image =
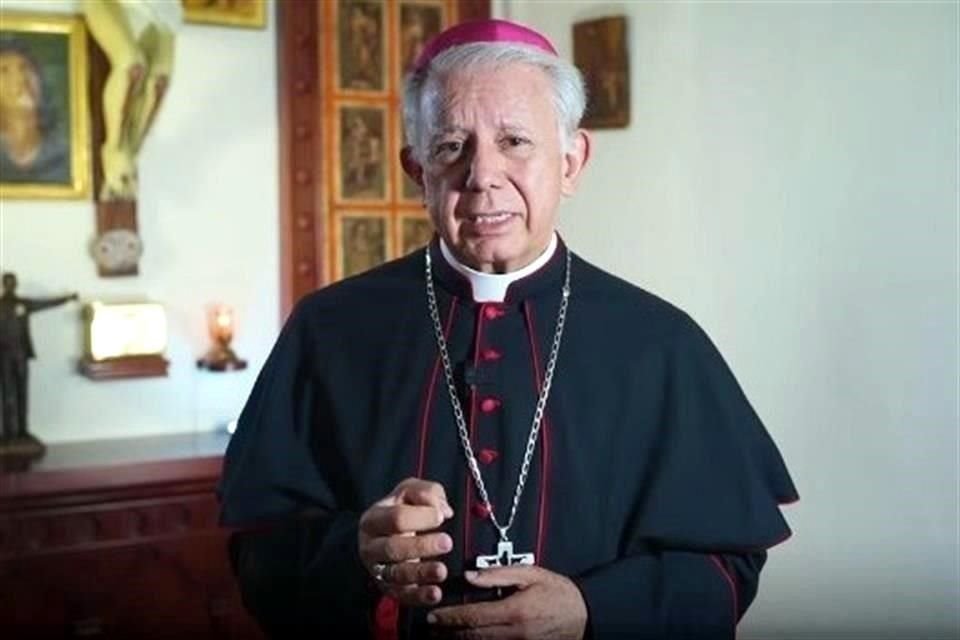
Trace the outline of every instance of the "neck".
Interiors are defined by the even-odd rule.
[[[537,271],[547,263],[555,252],[558,242],[555,232],[548,245],[541,255],[527,265],[519,269],[505,273],[485,273],[468,266],[457,259],[441,237],[440,242],[440,248],[443,256],[450,266],[460,273],[470,282],[475,302],[503,302],[510,284]]]

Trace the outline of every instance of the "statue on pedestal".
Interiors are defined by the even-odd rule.
[[[28,362],[35,354],[29,328],[29,317],[32,313],[57,306],[79,298],[76,293],[65,296],[50,298],[21,298],[16,292],[18,282],[15,274],[7,272],[2,274],[2,293],[0,297],[0,454],[35,455],[42,453],[44,446],[28,432],[27,423],[28,395]]]

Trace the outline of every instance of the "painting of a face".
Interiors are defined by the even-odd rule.
[[[0,172],[4,184],[66,185],[71,183],[70,96],[70,64],[67,37],[59,34],[8,32],[0,32]]]
[[[0,53],[0,118],[5,118],[11,111],[26,109],[34,110],[38,108],[40,103],[40,82],[39,71],[32,61],[27,58],[24,54],[16,51],[5,51]]]

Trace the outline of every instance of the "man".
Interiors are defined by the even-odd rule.
[[[511,22],[489,21],[455,26],[428,43],[406,88],[404,168],[418,181],[438,235],[428,248],[306,297],[292,315],[253,391],[227,454],[222,484],[223,520],[227,525],[259,525],[258,531],[235,535],[231,550],[246,602],[268,630],[278,636],[302,627],[313,637],[425,637],[437,635],[472,638],[733,638],[736,625],[754,596],[767,549],[790,535],[777,506],[797,497],[778,452],[713,345],[691,319],[671,305],[572,256],[554,230],[560,197],[572,195],[589,156],[590,137],[577,127],[585,106],[581,78],[541,35]]]
[[[42,299],[20,297],[17,293],[18,280],[13,272],[2,273],[2,293],[0,297],[0,444],[24,443],[32,440],[27,426],[28,402],[28,362],[35,357],[35,353],[29,327],[29,314],[57,306],[78,299],[78,294]]]

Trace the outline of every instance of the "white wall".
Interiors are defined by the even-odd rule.
[[[956,638],[958,631],[958,223],[958,5],[954,3],[668,3],[502,0],[499,12],[545,31],[566,57],[572,57],[572,22],[606,15],[627,14],[631,36],[632,126],[595,134],[595,154],[579,195],[566,205],[561,224],[564,235],[583,256],[685,307],[715,338],[781,448],[801,494],[801,503],[785,509],[795,537],[771,553],[759,598],[741,628],[743,638]]]
[[[87,248],[95,234],[95,214],[91,202],[4,201],[0,207],[0,267],[18,273],[21,295],[36,297],[78,291],[83,299],[146,298],[164,303],[168,314],[170,377],[95,383],[75,373],[77,359],[82,355],[82,327],[77,304],[35,314],[30,323],[38,356],[31,366],[30,430],[46,442],[212,429],[238,414],[279,328],[279,242],[275,22],[271,11],[265,31],[184,24],[178,35],[175,66],[170,90],[140,157],[139,227],[145,247],[138,278],[99,278]],[[193,362],[207,349],[205,306],[218,300],[235,307],[239,326],[234,349],[251,362],[248,371],[216,375],[197,371]],[[79,3],[3,0],[3,10],[75,11]]]

